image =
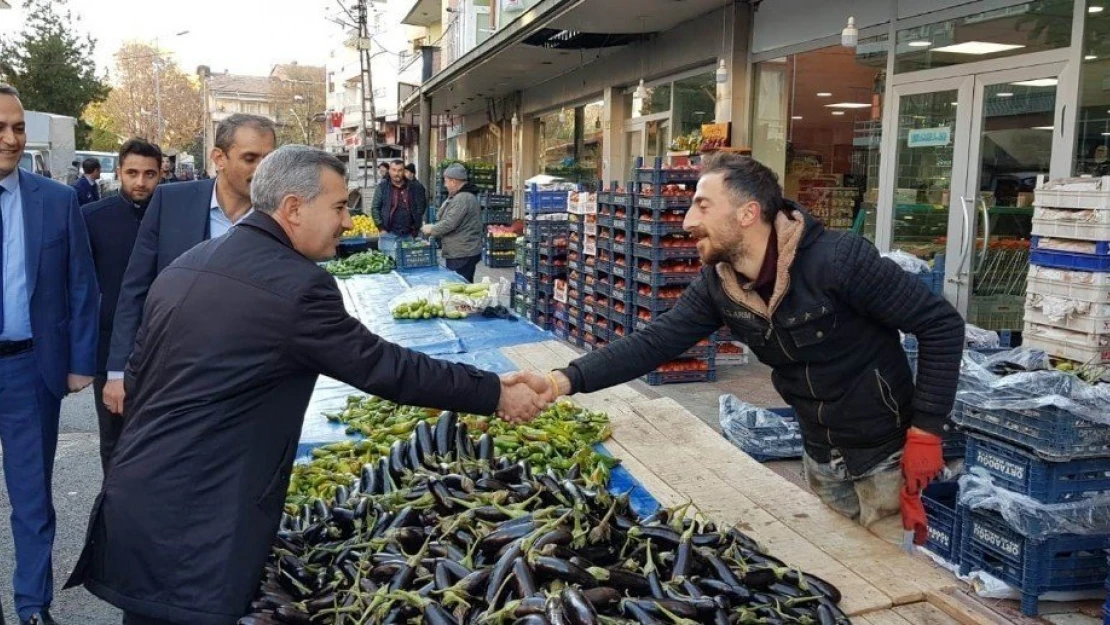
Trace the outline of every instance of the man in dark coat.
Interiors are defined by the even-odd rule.
[[[419,234],[427,208],[427,196],[422,185],[407,178],[403,161],[395,160],[390,164],[388,177],[377,185],[371,207],[371,216],[380,231],[402,237],[413,237]]]
[[[252,184],[253,213],[224,237],[200,244],[163,271],[151,289],[135,352],[128,363],[126,425],[90,520],[89,539],[70,584],[82,583],[94,594],[125,611],[124,623],[199,625],[233,625],[248,609],[279,522],[306,408],[319,373],[328,375],[365,391],[398,402],[482,414],[498,411],[511,420],[529,420],[542,408],[542,400],[525,384],[511,384],[469,366],[439,361],[382,340],[346,312],[336,281],[315,262],[332,257],[343,232],[351,227],[343,166],[333,155],[303,146],[284,146],[261,163]]]
[[[101,299],[97,361],[97,374],[93,384],[99,428],[102,468],[106,474],[108,461],[122,430],[123,422],[121,415],[112,413],[103,402],[103,390],[107,380],[107,362],[117,302],[125,270],[132,252],[142,218],[160,181],[159,171],[162,154],[158,146],[139,139],[131,139],[122,146],[119,153],[117,175],[120,182],[120,193],[82,207],[82,212],[88,233],[101,294]]]
[[[73,187],[77,193],[78,203],[81,206],[100,200],[100,190],[98,182],[101,175],[101,165],[98,159],[91,157],[87,157],[82,161],[81,166],[83,173],[74,183]]]

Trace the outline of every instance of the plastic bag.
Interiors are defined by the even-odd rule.
[[[972,324],[965,324],[965,338],[968,346],[974,348],[999,348],[1001,343],[998,332],[986,330]]]
[[[796,458],[801,457],[803,448],[800,427],[795,419],[786,417],[744,402],[731,394],[722,394],[719,398],[719,421],[723,435],[731,442],[742,450],[758,460]]]
[[[1032,538],[1044,538],[1064,534],[1092,536],[1110,534],[1110,493],[1102,493],[1086,498],[1064,503],[1048,504],[1040,502],[1026,495],[1013,492],[995,484],[989,473],[981,467],[975,467],[959,479],[960,488],[959,503],[974,509],[985,509],[999,511],[1006,523],[1023,535]]]
[[[1110,425],[1110,384],[1090,385],[1069,372],[1048,369],[1048,360],[1042,351],[1021,348],[989,356],[969,352],[964,356],[957,399],[984,410],[1033,410],[1053,407],[1064,411],[1071,415],[1097,423]],[[998,367],[1008,367],[1020,362],[1023,368],[1038,369],[1003,375],[995,373]]]
[[[932,269],[927,262],[917,257],[899,250],[895,250],[888,253],[882,254],[883,257],[891,260],[897,264],[900,268],[909,273],[916,274],[932,272]]]
[[[417,287],[410,289],[395,297],[388,302],[388,308],[395,319],[426,319],[444,316],[444,304],[441,290],[437,287]]]
[[[503,278],[495,282],[491,282],[487,276],[482,282],[473,284],[443,282],[440,286],[440,294],[444,308],[449,317],[453,314],[467,316],[479,314],[489,307],[504,306],[508,303],[510,287],[509,282]]]

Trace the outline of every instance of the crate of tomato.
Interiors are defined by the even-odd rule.
[[[690,235],[684,232],[665,235],[638,234],[633,250],[636,257],[654,261],[667,260],[678,260],[695,259],[699,256],[696,240]]]
[[[639,260],[636,267],[635,278],[638,283],[645,284],[652,287],[657,287],[677,285],[686,285],[695,281],[701,268],[700,262],[689,260],[677,260],[656,262],[647,260]]]
[[[684,383],[716,381],[716,371],[712,359],[702,359],[690,358],[675,360],[664,364],[643,378],[646,383],[652,386],[675,383]]]
[[[684,233],[685,210],[651,210],[641,209],[635,220],[635,229],[637,233],[658,236]]]
[[[645,284],[636,284],[636,303],[654,313],[660,313],[670,309],[675,305],[685,290],[685,286],[680,285],[656,287]]]
[[[641,187],[636,203],[638,207],[655,210],[679,209],[684,210],[691,206],[694,194],[694,183],[680,183],[664,184],[657,187],[653,185],[645,183]]]

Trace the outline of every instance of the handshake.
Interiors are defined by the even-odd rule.
[[[497,410],[497,416],[510,423],[519,424],[531,421],[542,411],[559,397],[571,392],[571,381],[561,372],[556,371],[545,375],[535,372],[516,372],[501,376],[501,394]]]

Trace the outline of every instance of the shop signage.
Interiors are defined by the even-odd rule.
[[[951,141],[951,127],[938,127],[936,128],[912,129],[908,132],[907,142],[908,148],[935,147],[948,146]]]

